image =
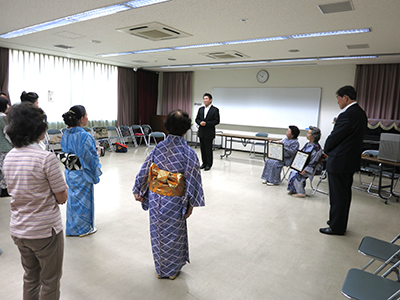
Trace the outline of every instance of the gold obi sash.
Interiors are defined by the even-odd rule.
[[[150,168],[148,177],[149,181],[149,187],[152,192],[165,196],[183,196],[185,188],[184,175],[180,173],[171,173],[164,170],[159,169],[156,164],[152,163]]]

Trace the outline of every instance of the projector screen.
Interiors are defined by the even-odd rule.
[[[310,125],[317,126],[319,117],[321,94],[321,88],[212,88],[213,104],[220,109],[220,124],[226,124],[265,127],[282,128],[286,128],[290,125],[295,125],[302,129],[308,128]]]

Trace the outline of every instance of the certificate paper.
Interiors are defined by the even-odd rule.
[[[307,164],[309,160],[309,153],[308,153],[298,150],[292,162],[291,167],[293,169],[299,171],[297,172],[302,172],[304,168]]]
[[[283,161],[284,153],[284,145],[281,143],[273,142],[269,142],[268,145],[268,153],[267,157],[271,159],[280,160],[278,161]]]

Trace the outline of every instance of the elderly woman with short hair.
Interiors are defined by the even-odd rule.
[[[305,191],[306,181],[307,178],[313,179],[319,161],[322,154],[322,149],[319,143],[318,143],[321,137],[321,132],[319,128],[310,125],[307,135],[308,141],[301,150],[302,151],[310,154],[307,165],[304,168],[302,172],[294,170],[290,172],[288,186],[289,194],[295,197],[305,197],[306,195]]]

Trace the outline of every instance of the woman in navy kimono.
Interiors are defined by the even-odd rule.
[[[304,152],[310,153],[309,160],[307,164],[301,173],[295,170],[292,170],[289,176],[288,185],[289,194],[295,197],[306,197],[305,189],[306,183],[306,179],[309,178],[312,180],[318,166],[318,163],[322,154],[322,149],[319,143],[321,135],[320,129],[316,127],[310,126],[307,135],[308,142],[304,145],[304,147],[300,150]]]
[[[150,231],[153,257],[158,278],[164,278],[175,279],[184,265],[189,261],[188,242],[186,220],[192,213],[193,207],[205,205],[198,157],[193,149],[188,146],[183,136],[191,125],[191,120],[186,112],[177,109],[168,115],[165,126],[169,132],[168,137],[157,145],[147,157],[136,178],[133,191],[136,200],[141,202],[143,210],[149,210],[150,220]]]
[[[281,181],[280,177],[281,171],[283,166],[289,166],[293,159],[295,154],[299,147],[299,143],[297,138],[300,132],[297,126],[290,125],[286,133],[286,137],[281,142],[284,146],[284,160],[280,161],[272,159],[268,159],[265,163],[261,178],[264,184],[271,185],[278,185]]]
[[[66,224],[66,236],[84,236],[95,233],[97,230],[94,226],[94,184],[98,183],[100,179],[99,176],[102,174],[94,138],[81,127],[87,126],[88,118],[85,108],[80,105],[72,106],[69,111],[63,114],[64,123],[68,126],[62,137],[61,143],[62,153],[68,153],[77,155],[81,165],[81,169],[75,170],[65,169],[65,176],[68,187],[68,197],[66,215],[67,219]]]

